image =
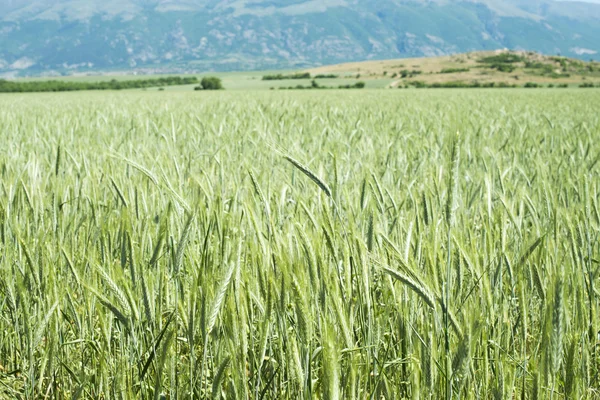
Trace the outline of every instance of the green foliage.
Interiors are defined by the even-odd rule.
[[[409,83],[408,81],[408,85],[412,86],[416,88],[425,88],[429,87],[429,85],[422,81],[410,81]]]
[[[361,89],[365,88],[366,84],[364,83],[366,82],[360,81],[353,84],[345,85],[341,85],[337,87],[340,89]]]
[[[487,88],[517,88],[517,85],[509,85],[508,83],[502,82],[497,83],[493,82],[468,82],[458,81],[438,82],[429,84],[422,81],[413,81],[408,83],[418,89],[433,88],[455,89],[460,88],[468,89]]]
[[[442,85],[438,87],[445,87],[449,88],[456,87],[461,88],[459,87],[470,88],[491,88],[495,87],[495,83],[494,82],[484,83],[475,82],[471,83],[455,82],[446,82],[448,83],[439,84]],[[437,87],[435,83],[430,86],[433,87]]]
[[[553,72],[547,75],[548,76],[554,79],[567,78],[568,78],[572,75],[568,73],[557,73]]]
[[[401,78],[411,78],[418,75],[422,74],[422,71],[420,70],[411,70],[403,69],[405,70],[401,70],[400,73]]]
[[[511,85],[505,82],[500,82],[496,84],[496,87],[501,88],[515,88],[518,86],[514,84],[512,85]]]
[[[547,66],[552,67],[551,65],[535,61],[526,61],[525,64],[525,68],[534,69],[545,69]]]
[[[501,64],[510,64],[522,62],[526,61],[526,58],[517,54],[508,52],[507,53],[503,53],[492,56],[485,57],[478,60],[480,63],[496,65]]]
[[[203,90],[219,90],[224,89],[221,79],[217,77],[203,77],[200,83],[200,87],[201,86]]]
[[[486,64],[490,68],[498,70],[500,72],[509,73],[513,72],[516,68],[515,64],[528,61],[525,57],[517,54],[508,52],[482,58],[478,60],[479,63]]]
[[[600,385],[599,333],[600,187],[600,90],[539,91],[518,89],[498,92],[456,89],[448,91],[391,91],[215,92],[203,97],[191,92],[64,93],[0,95],[0,295],[0,399],[8,399],[417,399],[512,399],[595,399]]]
[[[309,79],[311,78],[311,74],[307,72],[305,73],[301,72],[297,72],[299,73],[287,74],[288,75],[280,74],[264,75],[261,80],[280,80],[301,79]]]
[[[525,82],[524,88],[536,88],[543,87],[540,84],[531,82],[527,82],[526,84]]]
[[[319,74],[314,77],[316,79],[335,79],[339,77],[339,75],[335,74]],[[310,79],[310,75],[309,73],[309,77]]]
[[[8,93],[27,92],[55,92],[72,91],[95,90],[117,90],[145,88],[164,86],[187,85],[197,83],[198,79],[195,77],[163,77],[165,78],[143,79],[116,80],[97,82],[79,82],[59,80],[41,81],[16,81],[0,80],[0,92]]]
[[[563,73],[556,72],[556,66],[551,64],[539,62],[527,61],[525,64],[525,68],[531,70],[529,72],[537,75],[550,77],[554,79],[567,78],[571,76],[571,74],[566,72],[568,69],[565,64],[562,68]],[[561,63],[565,60],[561,60]]]
[[[466,89],[489,88],[519,88],[515,83],[511,85],[505,82],[501,82],[497,83],[493,82],[466,82],[460,81],[438,82],[430,84],[422,81],[412,81],[407,84],[419,89],[434,88],[440,88],[453,89],[462,88]],[[540,88],[544,87],[542,84],[533,82],[527,82],[521,87],[526,88]],[[579,85],[580,88],[589,88],[600,87],[600,84],[596,85],[590,82]],[[568,83],[555,85],[559,88],[568,88]],[[553,83],[547,87],[554,87]]]
[[[461,73],[464,72],[469,72],[470,70],[470,68],[445,68],[440,71],[440,74]]]
[[[491,63],[490,68],[498,70],[500,72],[510,73],[514,71],[516,69],[515,68],[512,64],[502,63],[495,63],[497,64],[492,64]]]
[[[279,87],[280,90],[298,90],[319,89],[333,89],[333,87],[323,86],[319,85],[317,81],[313,79],[310,86],[299,85],[287,87]],[[366,87],[365,82],[360,81],[353,84],[340,85],[336,88],[340,89],[362,89]]]

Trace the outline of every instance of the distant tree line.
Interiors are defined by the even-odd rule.
[[[429,83],[431,84],[421,81],[412,81],[404,86],[398,86],[399,89],[406,88],[410,86],[420,89],[423,88],[488,88],[545,88],[543,87],[552,88],[567,88],[570,86],[566,83],[560,84],[549,84],[547,87],[540,83],[528,82],[521,86],[514,84],[509,84],[505,82],[486,82],[482,83],[478,82],[468,82],[456,81]],[[584,83],[579,85],[580,88],[600,88],[600,83],[596,85],[592,83]]]
[[[510,85],[506,83],[502,82],[498,83],[492,82],[483,83],[477,82],[464,82],[460,81],[438,82],[429,84],[422,81],[413,81],[408,84],[417,88],[516,88],[518,85]]]
[[[365,82],[360,81],[353,84],[343,85],[338,86],[339,89],[361,89],[365,88],[366,85]]]
[[[279,90],[298,90],[319,89],[335,89],[335,87],[323,86],[319,85],[317,81],[313,79],[310,86],[299,85],[287,87],[280,87]],[[344,85],[340,85],[336,88],[341,89],[362,89],[366,86],[365,82],[360,81],[353,84]],[[275,88],[270,88],[273,89]]]
[[[468,72],[471,70],[468,68],[445,68],[440,71],[440,74],[461,73],[464,72]]]
[[[316,79],[335,79],[339,77],[339,75],[333,74],[319,74],[314,77]]]
[[[114,79],[109,81],[97,82],[80,82],[55,80],[41,81],[16,81],[0,80],[0,92],[57,92],[72,91],[95,90],[117,90],[169,86],[193,84],[198,83],[197,77],[161,77],[163,78],[145,79],[135,79],[118,81]]]
[[[297,72],[299,73],[287,74],[276,74],[264,75],[261,79],[266,81],[273,80],[283,80],[304,79],[335,79],[340,76],[336,74],[318,74],[313,77],[310,73],[306,72]]]
[[[261,80],[278,80],[299,79],[309,79],[311,78],[311,74],[307,72],[305,73],[299,72],[301,73],[295,73],[286,75],[282,74],[278,74],[264,75]]]

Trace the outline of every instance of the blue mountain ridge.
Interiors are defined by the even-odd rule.
[[[6,0],[0,6],[0,73],[9,76],[132,69],[161,72],[295,68],[362,60],[428,56],[504,48],[534,51],[593,60],[600,51],[600,4],[543,0],[472,0],[456,1],[434,0],[231,0]]]

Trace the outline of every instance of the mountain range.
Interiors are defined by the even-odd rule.
[[[0,73],[4,76],[40,75],[125,70],[148,72],[185,72],[215,70],[236,70],[302,68],[350,61],[443,55],[473,51],[505,48],[592,59],[600,52],[600,5],[599,1],[512,0],[175,0],[3,0],[0,4]]]

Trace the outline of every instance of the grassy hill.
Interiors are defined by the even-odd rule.
[[[371,61],[332,65],[307,70],[313,75],[336,75],[342,77],[354,77],[359,79],[376,80],[383,79],[392,80],[388,86],[393,87],[411,85],[420,82],[430,85],[457,82],[486,84],[490,83],[522,86],[529,82],[542,85],[565,85],[600,84],[600,63],[556,56],[547,56],[532,52],[499,51],[475,52],[449,56]]]

